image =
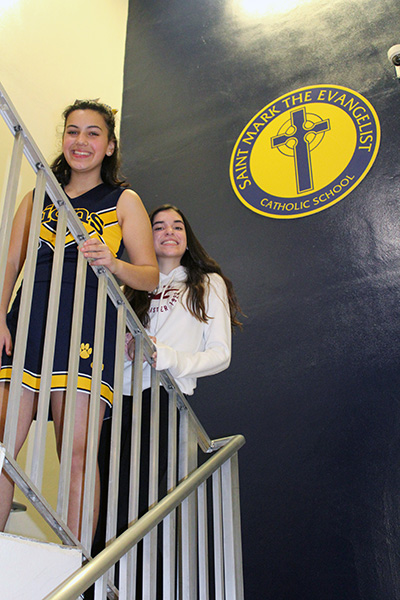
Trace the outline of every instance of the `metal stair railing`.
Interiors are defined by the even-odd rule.
[[[78,546],[82,551],[85,562],[82,581],[89,585],[96,580],[95,599],[111,598],[136,599],[136,574],[141,570],[143,599],[157,599],[157,567],[162,563],[163,599],[239,600],[243,598],[237,457],[237,449],[245,442],[241,435],[212,441],[168,371],[157,372],[152,368],[148,513],[139,519],[141,403],[142,399],[142,360],[150,362],[154,347],[111,273],[103,267],[91,267],[99,279],[96,317],[96,333],[93,350],[93,375],[91,392],[81,539],[77,539],[66,525],[67,521],[76,390],[85,280],[88,263],[79,252],[76,279],[62,448],[61,452],[57,508],[51,507],[41,492],[54,349],[66,230],[70,231],[79,246],[89,236],[4,90],[0,84],[0,113],[14,136],[14,144],[0,230],[0,295],[3,288],[5,268],[23,152],[36,173],[37,178],[14,355],[4,439],[0,447],[0,466],[18,486],[56,533],[63,544]],[[46,191],[59,211],[51,282],[32,464],[28,474],[20,468],[14,457],[17,424],[22,384],[22,377],[43,201]],[[91,559],[94,491],[97,457],[99,405],[106,298],[110,298],[117,313],[117,325],[106,543],[107,567],[102,558]],[[129,532],[117,538],[118,491],[125,331],[130,331],[135,339],[132,433],[129,504]],[[160,384],[168,391],[168,448],[164,450],[167,455],[167,495],[160,499],[158,482],[159,474]],[[207,514],[207,476],[200,480],[216,464],[212,475],[213,549],[212,584],[209,575],[209,521]],[[162,559],[157,555],[159,522],[163,519]],[[215,453],[204,465],[198,467],[199,449],[205,455]],[[137,543],[143,536],[143,559],[139,565]],[[74,598],[65,590],[58,598]],[[90,582],[85,574],[90,566]],[[119,560],[118,576],[114,565]],[[114,584],[118,580],[119,592]]]
[[[45,600],[74,600],[110,568],[136,544],[153,530],[153,528],[167,518],[177,507],[182,505],[197,489],[198,497],[198,515],[204,510],[203,485],[212,477],[221,478],[223,491],[221,499],[214,508],[222,514],[224,536],[223,545],[225,552],[220,553],[215,562],[225,561],[226,581],[226,594],[215,597],[236,600],[243,597],[243,589],[242,582],[238,576],[238,570],[230,567],[241,562],[241,546],[236,534],[240,529],[239,512],[232,501],[237,495],[238,478],[237,461],[239,448],[245,443],[243,436],[237,435],[224,442],[224,446],[210,458],[207,462],[197,469],[151,509],[138,521],[130,527],[77,573],[73,575],[65,582],[48,595]],[[206,586],[199,585],[199,596],[202,600],[208,597]],[[199,552],[199,566],[205,572],[206,564]],[[235,543],[231,543],[236,536]],[[236,556],[232,557],[232,551]],[[203,579],[203,584],[207,582]]]

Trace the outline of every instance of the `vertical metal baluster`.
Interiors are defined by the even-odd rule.
[[[196,600],[197,596],[197,537],[196,514],[196,494],[192,493],[181,505],[181,549],[180,554],[182,581],[181,580],[182,592],[182,600]],[[182,410],[180,414],[180,437],[179,450],[180,454],[179,465],[179,481],[181,481],[197,467],[197,439],[191,426],[190,416],[187,410]]]
[[[244,596],[243,585],[241,532],[240,515],[239,485],[238,466],[238,456],[237,453],[230,459],[221,466],[222,490],[223,522],[224,550],[225,580],[226,597],[230,600],[243,600]]]
[[[133,600],[136,598],[135,591],[135,579],[131,569],[131,565],[132,561],[130,555],[133,549],[131,549],[122,557],[119,562],[120,566],[119,575],[119,600]],[[134,549],[137,547],[135,545]]]
[[[25,266],[24,281],[15,342],[13,356],[13,366],[10,387],[4,438],[4,444],[8,452],[14,455],[20,402],[23,372],[25,357],[33,288],[36,265],[37,251],[45,189],[46,182],[44,173],[40,168],[38,172],[30,228]]]
[[[107,521],[106,526],[106,544],[115,539],[117,531],[118,501],[120,454],[121,429],[123,401],[122,395],[123,386],[124,351],[125,341],[126,319],[126,309],[123,304],[118,308],[117,317],[117,325],[115,355],[114,384],[113,403],[111,429],[110,460],[108,491]],[[112,582],[114,579],[114,566],[109,572],[109,576]]]
[[[0,298],[2,295],[5,273],[7,262],[7,258],[14,212],[16,201],[19,178],[21,167],[22,158],[24,143],[22,130],[19,130],[15,135],[12,155],[5,197],[0,230]]]
[[[70,345],[68,365],[68,375],[64,417],[62,445],[60,463],[59,488],[58,496],[57,511],[65,522],[67,521],[72,457],[72,452],[75,417],[76,394],[78,379],[79,354],[81,339],[82,322],[87,270],[88,266],[86,260],[81,252],[78,252],[77,268],[76,275],[74,297],[74,302],[70,340]]]
[[[149,478],[149,488],[148,503],[150,509],[157,503],[158,497],[159,452],[160,401],[160,374],[156,370],[152,368],[151,377],[151,406],[150,429]],[[158,531],[156,527],[143,538],[143,600],[156,600],[157,580],[157,537]]]
[[[213,527],[214,549],[214,561],[215,583],[215,600],[225,600],[224,585],[224,567],[223,544],[222,511],[221,473],[220,468],[212,476],[213,515]]]
[[[43,474],[46,440],[51,385],[58,314],[64,253],[67,216],[66,211],[61,208],[58,213],[57,229],[50,290],[49,296],[47,317],[41,373],[41,379],[38,404],[38,409],[30,473],[31,478],[40,491],[41,490]]]
[[[94,495],[97,464],[97,457],[99,422],[101,383],[106,310],[107,296],[107,279],[103,274],[98,280],[98,286],[93,355],[93,363],[91,387],[89,413],[89,423],[88,427],[83,501],[82,514],[82,524],[81,541],[83,546],[90,552],[92,541]]]
[[[159,438],[160,416],[160,392],[160,380],[159,373],[154,369],[152,369],[151,380],[151,407],[150,430],[150,442],[149,489],[148,504],[150,509],[157,503],[158,497],[159,452]]]
[[[200,485],[197,491],[198,501],[198,535],[199,541],[198,545],[199,549],[199,596],[201,600],[209,600],[209,573],[208,562],[209,558],[208,553],[207,508],[207,481]]]
[[[171,600],[175,599],[176,579],[176,509],[163,520],[163,588],[164,600]],[[168,434],[168,452],[167,475],[167,493],[170,493],[176,487],[177,477],[177,395],[175,390],[170,390],[169,395]]]
[[[94,585],[94,600],[106,600],[107,596],[107,573],[106,573],[97,580],[96,581]]]
[[[130,464],[129,495],[128,520],[129,526],[138,520],[139,506],[140,466],[141,444],[142,400],[143,349],[144,347],[142,334],[135,335],[135,351],[133,381],[133,399],[131,433]],[[138,565],[137,564],[137,546],[135,545],[120,561],[120,595],[122,599],[130,600],[136,598],[136,577]]]

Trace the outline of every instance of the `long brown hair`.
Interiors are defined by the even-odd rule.
[[[121,160],[117,137],[115,131],[115,115],[111,107],[96,100],[75,100],[74,103],[66,107],[63,113],[64,125],[64,132],[68,116],[73,112],[77,110],[92,110],[98,112],[103,116],[108,132],[108,141],[114,141],[114,151],[111,156],[106,155],[103,160],[101,168],[101,178],[103,182],[113,186],[127,186],[128,184],[120,173]],[[51,168],[60,184],[65,185],[69,183],[71,175],[71,169],[65,158],[63,152],[51,163]]]
[[[208,286],[208,274],[216,273],[222,277],[226,285],[232,327],[237,326],[241,328],[242,324],[238,318],[241,311],[232,283],[223,273],[219,265],[205,250],[195,235],[187,219],[181,210],[170,204],[165,204],[154,209],[150,214],[150,220],[152,225],[157,214],[162,211],[173,210],[179,214],[184,224],[187,238],[187,248],[181,259],[180,264],[186,268],[187,276],[186,285],[187,293],[187,308],[192,315],[201,322],[208,323],[209,317],[206,312],[206,293]],[[148,312],[151,300],[151,295],[130,288],[125,285],[125,293],[133,308],[144,326],[148,326],[149,318]]]

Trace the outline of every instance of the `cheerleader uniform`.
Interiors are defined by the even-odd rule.
[[[38,393],[40,387],[42,360],[51,274],[53,260],[58,211],[46,193],[44,201],[38,249],[37,261],[22,385]],[[69,199],[86,230],[89,236],[98,238],[107,245],[117,258],[121,258],[124,248],[121,229],[118,222],[116,210],[118,200],[125,188],[115,187],[102,183],[78,197]],[[67,229],[65,243],[65,249],[51,387],[52,391],[66,389],[68,376],[68,364],[78,250],[74,238]],[[95,321],[98,278],[89,266],[87,272],[78,372],[78,391],[90,393],[91,386]],[[100,396],[108,405],[112,406],[113,392],[116,317],[116,310],[111,301],[107,299],[101,391]],[[21,296],[21,285],[7,317],[7,323],[14,343]],[[0,374],[0,381],[10,381],[13,358],[6,355],[3,350]]]

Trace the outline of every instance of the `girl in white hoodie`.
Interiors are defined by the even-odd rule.
[[[158,370],[168,369],[183,393],[191,396],[196,386],[197,377],[215,374],[229,367],[231,352],[231,327],[240,324],[237,318],[239,308],[231,282],[223,275],[219,266],[205,251],[195,236],[182,211],[170,205],[164,205],[154,210],[150,215],[155,250],[160,272],[159,286],[150,294],[126,289],[126,295],[156,345],[153,366]],[[125,364],[124,395],[132,395],[132,362],[128,359]],[[143,390],[150,387],[151,367],[146,361],[143,372]],[[133,357],[132,348],[128,346],[128,356]]]
[[[150,215],[154,246],[160,272],[159,286],[150,294],[125,287],[125,293],[133,308],[156,346],[152,366],[157,370],[168,369],[183,393],[189,395],[193,394],[198,377],[215,374],[229,367],[231,355],[231,333],[232,327],[241,325],[238,316],[240,309],[231,281],[224,276],[218,264],[209,256],[195,236],[190,225],[181,210],[169,204],[155,209]],[[128,335],[127,352],[124,373],[124,408],[121,438],[120,490],[119,494],[118,527],[119,535],[128,525],[128,515],[130,439],[132,415],[132,378],[134,350],[134,340]],[[151,367],[145,360],[143,369],[141,464],[140,485],[142,494],[140,512],[146,511],[147,463],[149,440]],[[168,395],[164,388],[160,386],[160,460],[166,459]],[[99,447],[107,459],[100,460],[103,481],[107,480],[106,463],[108,459],[107,444],[104,440]],[[98,530],[98,542],[102,547],[101,534]],[[102,437],[106,439],[109,435],[104,429]],[[101,509],[101,518],[105,513]],[[160,465],[161,474],[164,468]]]

